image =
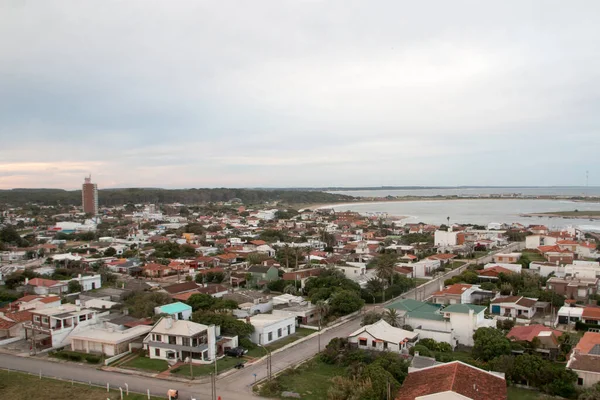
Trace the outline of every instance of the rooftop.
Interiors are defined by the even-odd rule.
[[[160,313],[171,314],[169,315],[174,314],[186,311],[191,311],[192,307],[184,303],[180,302],[177,302],[173,303],[157,307],[160,311]]]

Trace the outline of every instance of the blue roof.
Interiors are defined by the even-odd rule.
[[[168,314],[170,315],[185,311],[192,310],[192,307],[184,303],[180,302],[177,302],[165,305],[159,307],[160,311],[160,313]]]

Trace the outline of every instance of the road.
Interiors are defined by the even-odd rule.
[[[211,399],[211,390],[210,383],[202,382],[184,383],[143,376],[133,375],[95,369],[91,367],[68,363],[59,363],[37,358],[26,358],[5,354],[0,354],[0,367],[37,374],[41,371],[42,375],[52,377],[104,386],[108,383],[114,388],[123,387],[127,383],[131,391],[145,393],[149,389],[152,395],[164,398],[168,389],[175,388],[179,390],[181,399]],[[261,380],[267,376],[266,359],[217,379],[217,394],[223,400],[242,400],[250,398],[260,398],[252,393],[251,387],[255,380]],[[272,355],[272,372],[276,373],[310,358],[318,353],[319,338],[315,336],[290,348]],[[482,258],[470,261],[466,264],[432,280],[424,285],[403,294],[400,298],[417,298],[421,300],[426,299],[439,289],[444,280],[459,274],[472,264],[491,262],[493,254],[500,252],[508,252],[522,248],[522,243],[515,243]],[[336,337],[345,337],[360,327],[361,314],[336,327],[321,333],[320,337],[321,349],[331,340]],[[396,300],[396,298],[385,303],[387,304]]]

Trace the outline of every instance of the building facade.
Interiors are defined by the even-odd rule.
[[[83,212],[91,214],[94,216],[98,214],[98,200],[97,185],[91,182],[91,176],[86,177],[82,186],[82,202]]]

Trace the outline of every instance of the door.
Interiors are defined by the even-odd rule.
[[[492,305],[492,313],[495,314],[500,314],[500,306],[498,305]]]

